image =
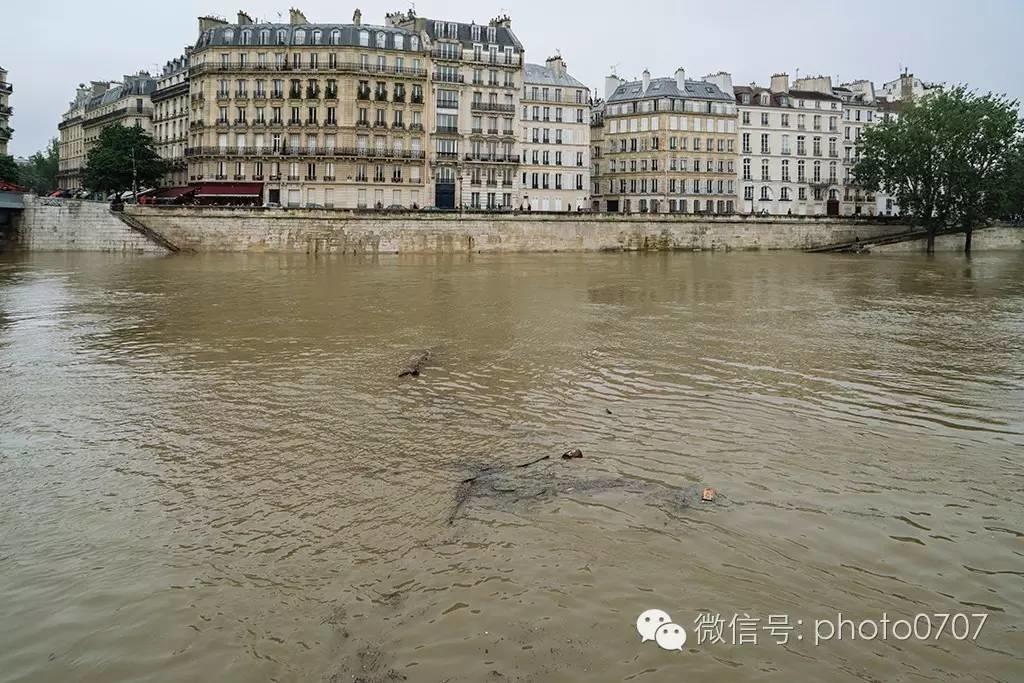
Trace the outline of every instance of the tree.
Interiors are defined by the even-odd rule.
[[[5,181],[14,184],[19,184],[20,180],[20,170],[12,156],[0,156],[0,181]]]
[[[127,127],[115,125],[106,128],[101,132],[95,145],[88,151],[84,173],[84,183],[88,188],[105,192],[121,192],[134,187],[154,186],[166,172],[166,164],[158,155],[152,137],[139,126]]]
[[[59,170],[59,144],[55,137],[49,143],[44,151],[33,154],[26,163],[21,166],[21,184],[40,195],[45,195],[57,189],[57,174]]]
[[[1008,220],[1019,223],[1024,221],[1024,138],[1018,140],[1014,149],[1011,153],[1005,171],[1005,176],[1003,182],[1003,192],[1000,205],[999,217]]]
[[[1022,128],[1017,109],[1019,104],[1000,95],[980,96],[960,86],[909,103],[897,118],[867,129],[862,139],[862,158],[853,171],[856,181],[871,191],[882,191],[895,197],[902,210],[927,229],[927,250],[933,253],[935,236],[939,230],[955,226],[965,232],[965,252],[970,254],[972,230],[999,214],[1004,200],[1007,169]]]

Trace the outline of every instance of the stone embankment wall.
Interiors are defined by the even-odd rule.
[[[169,251],[132,229],[111,212],[106,203],[77,200],[24,196],[25,209],[15,220],[15,248],[37,251],[89,251],[156,254],[165,254]]]
[[[129,214],[185,251],[254,251],[320,253],[410,253],[521,252],[697,249],[800,249],[903,232],[908,228],[900,224],[813,218],[767,218],[577,214],[455,214],[426,212],[397,214],[298,209],[204,209],[189,207],[137,207],[128,207]]]
[[[1024,248],[1024,227],[994,226],[980,230],[975,230],[972,239],[972,251],[1020,250]],[[886,245],[881,245],[871,248],[871,253],[924,253],[926,249],[926,240],[916,240]],[[953,234],[936,236],[935,248],[936,252],[962,252],[965,238],[963,234]]]

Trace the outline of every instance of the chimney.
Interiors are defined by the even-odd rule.
[[[789,76],[785,73],[778,73],[772,75],[771,79],[770,90],[773,94],[784,93],[788,92],[789,88]]]
[[[294,8],[290,8],[289,13],[289,21],[290,25],[304,25],[309,23],[309,22],[301,10]]]
[[[249,14],[243,11],[239,11],[237,15],[237,25],[241,26],[246,25],[253,25],[253,20]]]
[[[566,67],[564,61],[560,55],[556,54],[557,55],[547,58],[546,62],[546,66],[554,71],[557,75],[564,75],[566,72]]]
[[[645,69],[642,74],[642,89],[641,94],[646,93],[650,84],[650,73],[648,69]]]
[[[617,75],[613,74],[605,77],[605,99],[608,99],[623,82]]]
[[[361,10],[357,8],[354,12],[353,17],[353,24],[357,26],[361,26]]]
[[[677,89],[681,92],[685,92],[686,80],[686,73],[684,68],[680,67],[675,70],[675,75],[676,85]]]
[[[705,76],[702,81],[716,85],[722,92],[733,97],[734,93],[731,74],[727,72],[721,71],[717,73]]]
[[[228,22],[218,17],[208,16],[203,16],[198,18],[199,28],[199,33],[201,34],[210,29],[227,26]]]

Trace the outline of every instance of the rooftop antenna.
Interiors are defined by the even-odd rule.
[[[620,65],[620,63],[617,63],[610,66],[610,71],[612,76],[618,76],[617,71],[617,69]]]

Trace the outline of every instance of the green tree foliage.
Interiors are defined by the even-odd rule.
[[[0,180],[15,184],[20,184],[20,169],[14,160],[12,156],[0,156]]]
[[[108,127],[102,131],[95,145],[88,151],[83,181],[88,188],[105,192],[121,192],[133,188],[133,174],[139,188],[154,186],[166,171],[166,164],[158,155],[152,137],[139,126],[127,127],[117,125]]]
[[[970,252],[972,230],[1001,213],[1005,204],[1005,185],[1008,169],[1022,129],[1017,102],[994,94],[980,96],[960,86],[908,104],[898,117],[866,130],[862,142],[862,158],[854,170],[855,180],[869,191],[882,191],[895,197],[903,212],[928,229],[928,251],[933,251],[936,232],[952,226],[965,231],[965,252]]]
[[[59,170],[59,146],[58,141],[55,137],[49,143],[45,150],[33,154],[21,168],[21,184],[27,188],[41,195],[45,195],[57,189],[57,174]]]
[[[1016,222],[1024,222],[1024,139],[1020,139],[1011,154],[1007,167],[1003,187],[1004,189],[999,217]]]

